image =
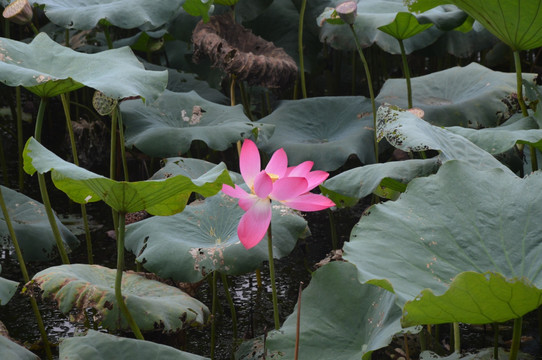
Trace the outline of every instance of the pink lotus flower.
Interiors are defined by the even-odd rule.
[[[313,165],[310,160],[293,167],[288,167],[287,155],[282,148],[275,152],[264,170],[261,170],[260,157],[257,147],[251,140],[245,140],[242,147],[240,157],[240,169],[242,177],[250,189],[250,194],[238,186],[232,187],[228,185],[223,185],[222,191],[228,195],[239,199],[239,206],[246,212],[241,219],[237,230],[240,241],[248,250],[260,242],[265,235],[270,224],[272,215],[271,200],[278,201],[291,208],[302,211],[319,211],[335,205],[332,201],[323,195],[315,194],[308,192],[324,181],[330,175],[325,171],[310,171]]]

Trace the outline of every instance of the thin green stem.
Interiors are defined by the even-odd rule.
[[[56,243],[61,259],[63,264],[69,264],[69,259],[62,240],[54,214],[52,210],[47,190],[47,187],[44,174],[38,173],[38,181],[43,204],[45,208],[48,218]],[[47,101],[46,97],[42,97],[40,103],[36,120],[34,137],[39,142],[41,142],[41,136],[43,120]]]
[[[5,222],[8,228],[12,243],[14,247],[16,254],[25,283],[28,283],[30,280],[28,273],[20,247],[15,233],[3,195],[0,188],[0,207],[1,207]],[[29,297],[32,307],[38,326],[44,346],[47,358],[48,359],[52,359],[52,354],[50,346],[45,328],[37,303],[36,299],[33,297]]]
[[[110,133],[111,131],[110,144],[110,178],[115,181],[116,178],[116,149],[117,139],[116,135],[117,131],[117,112],[113,111],[111,118],[111,128]],[[116,210],[112,209],[113,222],[116,233],[119,227],[118,220],[118,214]]]
[[[107,45],[109,49],[113,49],[113,45],[112,40],[110,34],[109,27],[110,26],[106,25],[104,27],[104,33],[106,40]]]
[[[15,90],[16,92],[16,106],[17,128],[17,133],[18,153],[19,159],[18,157],[19,175],[19,191],[23,193],[24,185],[24,179],[23,156],[23,150],[24,146],[23,133],[22,112],[21,91],[21,87],[17,86]]]
[[[34,35],[38,35],[39,33],[39,31],[32,21],[29,24],[31,28],[34,33]]]
[[[221,273],[221,278],[224,288],[225,296],[228,303],[230,307],[230,311],[232,320],[233,334],[234,339],[237,339],[237,319],[235,307],[231,294],[229,290],[228,278],[225,274]]]
[[[334,214],[332,210],[329,209],[327,210],[328,214],[330,227],[332,244],[332,249],[334,250],[338,249],[338,239],[336,225]]]
[[[273,252],[271,224],[270,224],[267,232],[268,236],[268,248],[269,264],[270,278],[272,289],[272,295],[274,318],[274,322],[275,328],[277,331],[280,327],[280,323],[279,314],[277,293],[275,277],[275,272]]]
[[[454,352],[459,353],[460,353],[461,349],[460,330],[459,324],[458,322],[454,322],[453,324]]]
[[[75,139],[69,107],[69,93],[64,93],[60,95],[66,120],[66,126],[70,140],[71,147],[73,160],[75,165],[79,166],[79,162]],[[89,226],[87,213],[85,204],[80,204],[81,212],[84,225],[86,242],[88,263],[93,265],[93,260],[92,241]]]
[[[408,103],[408,107],[410,110],[413,106],[412,101],[412,92],[411,83],[410,72],[407,59],[403,41],[402,39],[398,39],[400,47],[403,67],[403,72],[406,80],[407,90]]]
[[[117,104],[114,110],[117,114],[118,123],[119,135],[119,146],[121,153],[121,159],[123,166],[124,181],[129,181],[129,175],[127,161],[126,156],[123,125],[121,113],[119,108]]]
[[[493,346],[493,356],[495,360],[498,360],[499,356],[499,324],[497,323],[492,323],[491,325],[494,333]]]
[[[144,341],[144,338],[137,324],[133,318],[124,300],[122,293],[122,281],[124,266],[124,246],[125,224],[125,212],[118,212],[117,248],[117,267],[115,283],[115,296],[119,308],[125,317],[136,338]]]
[[[368,86],[371,102],[373,115],[374,145],[375,159],[375,163],[379,163],[378,145],[376,133],[376,108],[375,97],[373,89],[372,80],[368,64],[364,55],[361,47],[356,33],[353,25],[349,25],[354,38],[356,47],[358,51],[360,58],[363,64],[367,80]]]
[[[217,297],[217,271],[213,271],[212,282],[212,318],[211,327],[210,354],[211,360],[214,360],[215,356],[216,329],[216,313],[218,300]]]
[[[304,17],[306,6],[307,0],[302,0],[299,17],[298,41],[299,62],[300,66],[300,78],[302,94],[303,98],[307,98],[307,94],[305,76],[304,66],[303,45],[303,31]]]
[[[4,182],[5,187],[10,187],[7,167],[7,163],[5,155],[3,141],[2,142],[2,137],[0,137],[0,164],[3,176]]]
[[[509,355],[509,360],[516,360],[518,356],[520,346],[521,342],[522,324],[523,317],[519,317],[514,320],[513,334],[512,343]]]
[[[300,337],[301,317],[301,306],[302,292],[302,288],[303,282],[300,282],[298,294],[298,305],[296,323],[296,336],[295,343],[294,360],[298,360],[299,350]]]

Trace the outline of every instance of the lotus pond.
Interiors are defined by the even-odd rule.
[[[167,0],[153,1],[137,0],[0,0],[4,8],[0,41],[0,167],[3,185],[0,189],[0,359],[8,359],[400,359],[539,359],[542,323],[542,177],[538,163],[542,146],[542,0]]]

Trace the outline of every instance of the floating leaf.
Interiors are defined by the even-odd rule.
[[[476,63],[472,63],[464,67],[456,67],[411,79],[413,107],[421,108],[425,113],[424,119],[430,123],[441,126],[486,127],[494,127],[497,123],[497,113],[508,111],[507,106],[500,100],[517,91],[516,73],[505,73],[491,70]],[[403,79],[388,79],[376,99],[379,103],[388,103],[404,108],[408,107],[406,83]],[[524,78],[534,79],[535,74],[523,74]]]
[[[156,157],[163,157],[178,156],[187,152],[193,140],[201,140],[214,150],[226,150],[236,141],[251,137],[254,131],[270,132],[273,127],[251,122],[245,115],[240,105],[234,107],[221,105],[203,99],[196,92],[182,93],[176,93],[166,90],[155,103],[147,106],[138,101],[125,101],[120,106],[123,116],[123,121],[126,126],[125,134],[126,140],[126,146],[135,147],[148,155]]]
[[[44,206],[40,203],[18,192],[2,186],[1,188],[15,233],[25,261],[48,261],[58,256],[56,243]],[[61,237],[67,250],[75,248],[79,245],[79,241],[61,222],[55,215],[56,222],[60,232]],[[12,246],[8,229],[3,214],[0,213],[0,247],[9,249]]]
[[[71,310],[75,321],[84,322],[87,315],[87,308],[95,309],[94,321],[104,327],[111,330],[122,329],[129,329],[129,325],[118,309],[114,289],[116,270],[97,265],[72,264],[51,267],[37,273],[32,279],[31,286],[39,286],[43,292],[43,297],[56,301],[60,310],[67,315]],[[140,329],[147,330],[177,331],[189,326],[205,323],[209,314],[208,308],[202,303],[175,287],[169,286],[157,281],[147,279],[139,274],[128,272],[123,275],[122,290],[126,305]]]
[[[2,350],[2,359],[25,360],[39,360],[40,358],[29,350],[4,336],[0,335],[0,347]],[[2,325],[0,322],[0,326]]]
[[[397,201],[376,205],[352,230],[351,241],[344,246],[344,258],[358,267],[358,280],[381,286],[398,294],[399,303],[405,303],[403,325],[452,322],[481,323],[500,322],[521,316],[542,304],[542,277],[539,260],[542,255],[540,244],[542,224],[538,219],[542,216],[542,195],[538,190],[542,185],[542,173],[535,173],[523,179],[501,169],[480,170],[463,161],[449,161],[444,163],[436,175],[413,180]]]
[[[533,49],[542,46],[542,38],[539,36],[542,31],[542,0],[519,1],[515,0],[408,0],[409,8],[413,11],[424,11],[439,5],[448,4],[453,4],[462,9],[479,22],[501,40],[508,45],[515,51]]]
[[[165,24],[177,10],[183,2],[175,0],[162,0],[158,2],[149,2],[145,0],[94,0],[90,2],[85,0],[29,0],[30,3],[35,4],[44,5],[44,11],[46,16],[55,24],[65,28],[83,30],[89,30],[95,28],[101,21],[105,20],[109,24],[122,28],[127,29],[139,28],[143,30],[148,30],[157,28]]]
[[[401,310],[395,303],[395,296],[390,292],[368,284],[362,285],[356,279],[356,268],[345,262],[333,262],[314,272],[310,283],[302,293],[301,304],[302,308],[301,315],[299,347],[299,359],[329,359],[342,360],[359,359],[370,360],[372,352],[388,345],[391,341],[394,335],[402,331],[399,320],[401,315]],[[266,338],[265,347],[269,358],[282,357],[293,360],[296,336],[297,309],[288,317],[279,331],[271,331]],[[260,346],[261,338],[243,344],[235,357],[242,360],[257,359],[264,346]]]
[[[437,158],[422,160],[409,160],[367,165],[349,170],[341,173],[325,181],[320,187],[321,191],[339,206],[343,207],[354,206],[362,198],[374,192],[385,179],[392,179],[400,182],[404,184],[417,177],[429,175],[436,172],[440,164]]]
[[[237,205],[237,201],[223,194],[219,194],[199,202],[192,202],[181,214],[165,217],[154,217],[129,225],[126,234],[126,248],[137,254],[136,260],[142,263],[149,270],[164,278],[170,278],[185,282],[197,282],[213,271],[217,270],[224,274],[237,275],[256,270],[268,257],[266,236],[255,248],[247,250],[238,239],[237,228],[240,218],[245,212]],[[272,218],[274,257],[279,258],[290,254],[298,239],[307,229],[307,223],[303,218],[287,207],[278,203],[273,205],[273,220]]]
[[[10,86],[23,86],[40,97],[51,97],[87,86],[100,91],[109,97],[118,99],[133,96],[140,96],[150,102],[154,101],[165,88],[167,81],[167,72],[146,71],[128,47],[104,51],[96,54],[90,54],[80,53],[59,44],[50,39],[45,33],[39,33],[30,44],[4,38],[0,38],[0,81]]]
[[[298,100],[290,100],[282,101],[272,113],[257,122],[276,126],[272,138],[260,144],[260,148],[270,154],[280,148],[284,148],[288,156],[291,165],[295,165],[307,160],[314,161],[314,168],[328,171],[337,169],[344,164],[350,155],[356,155],[365,164],[374,162],[373,120],[371,114],[371,105],[370,100],[363,97],[345,96],[341,97],[321,97]]]
[[[61,159],[37,142],[33,137],[27,141],[24,151],[24,168],[27,173],[32,174],[36,171],[43,173],[51,171],[51,176],[56,187],[66,193],[74,202],[85,203],[102,200],[117,211],[127,213],[145,210],[154,215],[171,215],[183,210],[192,192],[197,192],[204,196],[210,196],[216,194],[222,187],[223,183],[232,184],[224,163],[217,165],[207,173],[195,179],[180,175],[161,180],[152,180],[135,182],[117,181],[98,175]]]
[[[419,118],[411,112],[384,105],[379,108],[377,112],[378,128],[378,139],[386,138],[390,144],[404,151],[417,151],[437,150],[440,152],[439,159],[443,162],[454,159],[460,159],[468,162],[476,166],[480,169],[495,168],[500,168],[507,172],[511,172],[508,168],[503,165],[488,153],[472,143],[465,138],[440,127],[434,126]]]
[[[175,349],[173,347],[160,344],[154,342],[120,337],[92,330],[89,330],[85,336],[76,336],[63,339],[60,344],[59,357],[64,360],[79,360],[88,359],[99,360],[122,359],[145,360],[149,359],[172,360],[209,360],[207,358]]]

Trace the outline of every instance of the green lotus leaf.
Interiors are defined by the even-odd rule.
[[[139,28],[143,30],[148,30],[157,28],[165,24],[170,20],[171,16],[181,5],[183,1],[171,0],[165,0],[157,2],[150,2],[143,0],[95,0],[91,1],[79,0],[28,0],[32,4],[38,4],[44,6],[44,12],[48,19],[55,24],[65,28],[83,30],[89,30],[95,28],[101,21],[105,20],[108,24],[127,29]]]
[[[539,262],[542,252],[540,245],[542,206],[542,195],[538,190],[542,184],[542,173],[538,172],[522,179],[509,172],[498,169],[481,170],[464,161],[448,161],[442,165],[436,175],[412,180],[399,200],[374,206],[352,230],[351,241],[344,246],[344,258],[358,267],[358,280],[381,286],[397,294],[399,303],[405,304],[403,325],[447,322],[484,323],[499,322],[521,316],[542,304],[542,275]]]
[[[40,33],[28,44],[13,40],[0,38],[0,80],[5,84],[11,86],[22,86],[41,97],[51,97],[87,86],[103,92],[107,96],[118,99],[133,96],[140,96],[150,102],[154,101],[165,88],[167,81],[167,72],[146,71],[129,48],[113,49],[94,54],[79,53],[53,41],[44,33]]]
[[[116,270],[97,265],[75,264],[70,264],[51,267],[37,273],[27,286],[38,286],[43,292],[42,296],[56,301],[60,310],[65,314],[71,312],[76,322],[85,322],[87,308],[95,309],[94,322],[106,328],[112,330],[123,330],[131,328],[118,308],[114,290]],[[128,272],[123,274],[122,292],[127,306],[135,321],[141,330],[147,330],[178,331],[186,327],[205,323],[209,314],[208,308],[202,303],[188,295],[178,288],[167,285],[157,281],[148,279],[136,273]]]
[[[187,206],[181,214],[165,217],[153,217],[127,226],[125,243],[127,249],[138,255],[136,260],[142,263],[145,268],[164,278],[172,278],[178,281],[189,282],[197,282],[213,271],[217,270],[224,274],[237,275],[257,270],[268,257],[266,236],[257,246],[248,250],[241,244],[237,235],[237,227],[244,212],[237,204],[237,200],[229,197],[222,193],[199,202],[194,202]],[[307,229],[306,221],[287,207],[278,203],[273,205],[273,217],[272,221],[274,256],[280,258],[289,254],[294,247],[298,239]]]
[[[400,324],[401,310],[395,303],[395,295],[385,290],[368,284],[360,284],[356,279],[356,268],[345,262],[333,262],[317,270],[313,275],[310,284],[303,290],[301,300],[301,313],[299,347],[299,359],[332,359],[341,360],[360,359],[369,360],[373,351],[389,345],[394,335],[402,331]],[[279,331],[271,331],[266,338],[265,346],[269,358],[277,358],[293,359],[296,339],[297,305],[294,312],[287,318]],[[264,345],[257,339],[243,344],[235,357],[242,360],[259,359]]]
[[[458,159],[466,161],[476,166],[480,169],[495,168],[500,168],[507,172],[511,172],[507,167],[502,164],[491,155],[465,138],[452,132],[440,127],[432,125],[413,114],[407,111],[384,105],[379,108],[377,112],[378,127],[377,132],[378,140],[385,138],[392,145],[404,151],[414,151],[439,150],[438,158],[443,162],[454,159]]]
[[[528,144],[542,151],[542,130],[538,129],[538,125],[532,117],[528,117],[506,125],[494,128],[480,129],[479,130],[460,127],[448,127],[447,130],[466,138],[475,144],[479,147],[492,154],[500,154],[512,148],[517,143],[524,144]]]
[[[18,285],[18,283],[14,281],[0,277],[0,305],[5,305],[12,297],[15,293],[17,289]],[[0,267],[0,274],[1,272],[1,265]]]
[[[189,14],[197,17],[201,16],[204,22],[208,22],[210,18],[210,14],[213,9],[213,1],[211,0],[203,1],[205,0],[185,0],[183,4],[183,9]]]
[[[289,100],[281,101],[278,107],[269,115],[256,122],[275,125],[275,131],[270,139],[259,144],[260,148],[270,154],[280,148],[285,148],[291,166],[307,160],[313,161],[315,169],[330,171],[338,168],[344,164],[350,155],[355,155],[365,164],[374,162],[373,120],[371,114],[372,110],[370,100],[363,97],[349,96],[341,97],[320,97],[297,100]]]
[[[397,39],[404,40],[416,35],[422,32],[432,26],[433,24],[430,23],[426,24],[420,24],[417,19],[412,13],[406,12],[398,12],[394,20],[389,24],[382,26],[378,27],[378,29],[392,36]]]
[[[40,203],[16,191],[2,186],[1,190],[5,200],[11,222],[25,261],[49,261],[58,256],[56,243],[44,206]],[[55,214],[55,219],[60,232],[61,237],[68,252],[79,245],[79,240],[60,221]],[[0,247],[9,249],[12,247],[9,231],[4,216],[0,212]]]
[[[177,175],[181,175],[193,178],[198,178],[214,168],[216,164],[199,159],[191,158],[173,157],[175,158],[167,158],[162,160],[163,167],[154,174],[150,179],[155,180],[168,178]],[[244,181],[240,174],[229,170],[230,179],[231,178],[235,184],[242,184]]]
[[[160,344],[154,342],[120,337],[92,330],[89,330],[85,336],[76,336],[63,339],[60,344],[60,358],[66,360],[81,360],[90,359],[99,360],[122,359],[145,360],[149,359],[172,360],[209,360],[207,358],[175,349],[173,347]]]
[[[496,359],[494,351],[494,348],[484,348],[476,351],[475,353],[466,353],[455,352],[447,356],[441,356],[431,351],[425,351],[421,352],[419,360],[492,360]],[[509,359],[509,353],[502,348],[498,348],[498,359]],[[517,358],[519,360],[533,360],[533,356],[528,354],[518,351]]]
[[[39,360],[40,358],[29,350],[4,336],[0,335],[0,347],[2,350],[2,359],[25,360]]]
[[[24,151],[24,168],[27,173],[32,175],[36,171],[43,173],[51,171],[51,176],[56,187],[65,192],[74,202],[85,203],[102,200],[117,211],[127,213],[144,210],[154,215],[171,215],[183,210],[192,192],[196,192],[204,196],[211,196],[220,191],[223,183],[232,184],[225,165],[221,163],[205,174],[195,179],[180,175],[161,180],[152,180],[135,182],[117,181],[96,174],[61,159],[37,142],[33,137],[27,141]]]
[[[392,179],[404,184],[417,177],[424,176],[435,173],[440,165],[437,158],[422,160],[412,160],[391,162],[367,165],[349,170],[341,173],[325,181],[320,187],[322,193],[329,197],[338,207],[347,207],[354,206],[359,200],[375,191],[382,183],[386,179]]]
[[[434,43],[425,49],[421,50],[420,54],[427,54],[431,56],[441,57],[450,54],[462,58],[470,58],[475,54],[484,50],[490,50],[495,44],[500,43],[499,39],[484,28],[480,28],[476,26],[473,29],[467,32],[455,31],[447,31]],[[486,54],[486,64],[489,64]],[[503,58],[498,59],[503,61]],[[507,47],[507,53],[509,50]]]
[[[235,11],[236,19],[238,23],[244,23],[253,20],[259,16],[266,13],[271,5],[276,1],[272,0],[240,0],[235,7]]]
[[[425,113],[424,119],[430,123],[441,126],[486,127],[495,127],[498,120],[497,113],[505,113],[508,109],[501,99],[517,91],[516,74],[494,71],[476,63],[472,63],[464,67],[456,67],[411,79],[413,107],[421,108]],[[389,79],[384,84],[376,100],[381,103],[388,103],[404,108],[408,107],[406,83],[403,79]],[[523,74],[524,78],[534,79],[535,74]]]
[[[409,8],[413,11],[424,11],[438,5],[449,4],[453,4],[462,9],[479,22],[501,40],[508,45],[515,51],[533,49],[542,46],[542,38],[539,36],[542,31],[542,0],[521,1],[513,0],[408,0]]]
[[[214,150],[225,150],[230,147],[232,143],[252,136],[253,132],[269,132],[273,127],[262,124],[252,123],[244,114],[240,105],[234,107],[215,104],[202,98],[196,92],[182,93],[176,93],[166,90],[155,103],[147,106],[138,101],[125,101],[120,106],[126,128],[125,132],[126,146],[134,147],[151,156],[158,157],[178,156],[188,151],[193,140],[201,140]]]
[[[369,47],[375,42],[382,50],[392,54],[401,54],[399,44],[395,38],[377,29],[381,26],[385,26],[393,22],[398,13],[403,13],[409,11],[403,0],[358,0],[357,9],[357,16],[353,25],[362,48]],[[329,18],[333,10],[327,9],[319,17],[317,21],[322,27],[320,34],[320,40],[337,49],[351,51],[356,49],[352,33],[348,26],[325,23],[324,19]],[[465,20],[465,15],[455,9],[440,7],[423,13],[422,23],[433,22],[441,23],[446,27],[455,27],[461,25]],[[405,50],[407,54],[429,46],[441,36],[443,32],[436,27],[431,27],[425,31],[404,41]],[[327,6],[334,7],[343,1],[339,0],[326,1]]]

